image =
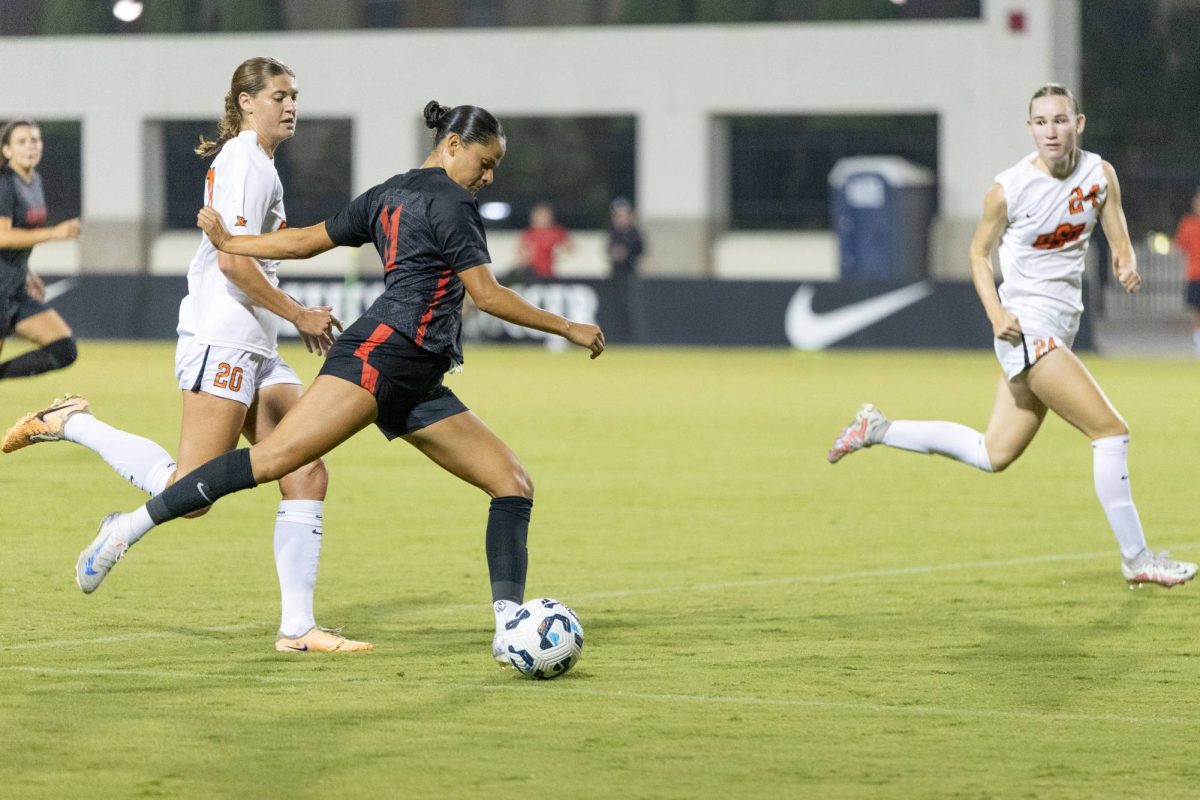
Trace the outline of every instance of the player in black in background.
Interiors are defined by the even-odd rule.
[[[367,191],[328,221],[305,228],[289,228],[254,236],[231,236],[216,213],[202,208],[197,222],[218,249],[235,255],[287,259],[307,258],[333,248],[373,242],[383,261],[386,289],[379,299],[340,337],[328,355],[318,377],[270,435],[253,446],[212,459],[133,513],[109,515],[76,564],[76,578],[84,592],[94,591],[117,560],[152,527],[213,503],[224,495],[273,480],[320,457],[374,421],[388,439],[402,437],[445,470],[485,491],[492,498],[486,532],[486,550],[496,622],[493,655],[505,665],[502,627],[523,599],[527,562],[526,540],[533,496],[533,483],[514,453],[442,383],[443,375],[461,366],[461,312],[465,292],[484,311],[512,323],[561,336],[599,356],[606,346],[598,326],[574,322],[531,305],[495,280],[474,193],[493,182],[494,172],[505,154],[506,142],[501,124],[484,109],[473,106],[443,107],[433,100],[424,109],[425,124],[434,130],[434,148],[420,168],[395,176]]]
[[[0,364],[0,379],[30,376],[65,367],[76,359],[77,351],[71,330],[59,314],[45,306],[45,286],[39,277],[28,269],[28,261],[33,247],[44,242],[77,238],[80,232],[79,219],[70,219],[51,227],[44,227],[47,215],[41,179],[36,169],[42,159],[43,147],[40,128],[31,119],[17,119],[7,123],[0,132],[0,344],[13,333],[34,344],[39,348]]]

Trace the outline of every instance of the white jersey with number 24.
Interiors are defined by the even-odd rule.
[[[1025,322],[1041,330],[1074,330],[1083,309],[1082,281],[1088,244],[1107,194],[1108,187],[1101,158],[1093,153],[1080,150],[1076,169],[1066,178],[1056,178],[1034,166],[1037,152],[1030,154],[994,179],[1004,189],[1009,224],[1000,239],[999,258],[1003,280],[999,293],[1003,307]]]

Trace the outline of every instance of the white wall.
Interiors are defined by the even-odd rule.
[[[272,54],[297,71],[302,114],[349,117],[355,121],[352,187],[356,192],[418,161],[425,146],[418,115],[426,100],[483,105],[499,115],[634,115],[637,119],[637,205],[648,240],[661,242],[646,260],[649,271],[713,273],[712,243],[720,216],[723,160],[715,118],[743,114],[938,113],[940,208],[951,229],[973,220],[993,175],[1031,148],[1022,123],[1029,94],[1045,80],[1077,81],[1079,0],[983,0],[984,19],[920,22],[671,26],[213,35],[5,38],[0,49],[0,73],[7,76],[0,115],[23,114],[50,119],[83,120],[83,213],[88,229],[80,257],[89,269],[114,269],[146,261],[150,247],[140,242],[148,221],[156,218],[152,170],[145,152],[145,120],[217,118],[233,67],[249,55]],[[1025,32],[1008,31],[1009,14],[1018,11],[1025,15]]]

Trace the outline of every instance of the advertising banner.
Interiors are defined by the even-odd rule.
[[[599,324],[611,343],[696,346],[772,346],[814,350],[833,348],[992,348],[991,328],[970,282],[800,282],[645,279],[621,283],[601,280],[540,282],[510,286],[529,302],[575,320]],[[81,338],[174,338],[179,302],[188,290],[183,276],[89,275],[51,281],[47,288],[53,304]],[[330,305],[346,324],[358,318],[384,289],[383,281],[347,281],[342,278],[283,279],[280,287],[306,305]],[[473,341],[526,342],[545,340],[549,335],[516,326],[477,311],[469,305],[464,312],[464,338]],[[1076,349],[1092,349],[1091,330],[1086,312],[1076,342]],[[295,331],[284,324],[282,336],[295,336]]]

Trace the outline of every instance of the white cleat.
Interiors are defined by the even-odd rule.
[[[495,661],[502,666],[511,666],[503,634],[498,633],[493,637],[492,648],[492,654]]]
[[[1144,583],[1153,583],[1168,588],[1185,583],[1193,579],[1197,572],[1197,564],[1184,561],[1177,561],[1168,557],[1166,552],[1155,553],[1146,548],[1140,554],[1132,559],[1122,559],[1122,573],[1131,588]]]
[[[118,537],[115,522],[121,515],[115,511],[103,519],[96,537],[80,554],[75,567],[76,582],[86,595],[95,591],[111,569],[127,552],[129,545],[124,539]]]
[[[873,404],[867,403],[861,406],[851,424],[842,430],[827,455],[828,463],[835,464],[848,454],[880,442],[890,422]]]

